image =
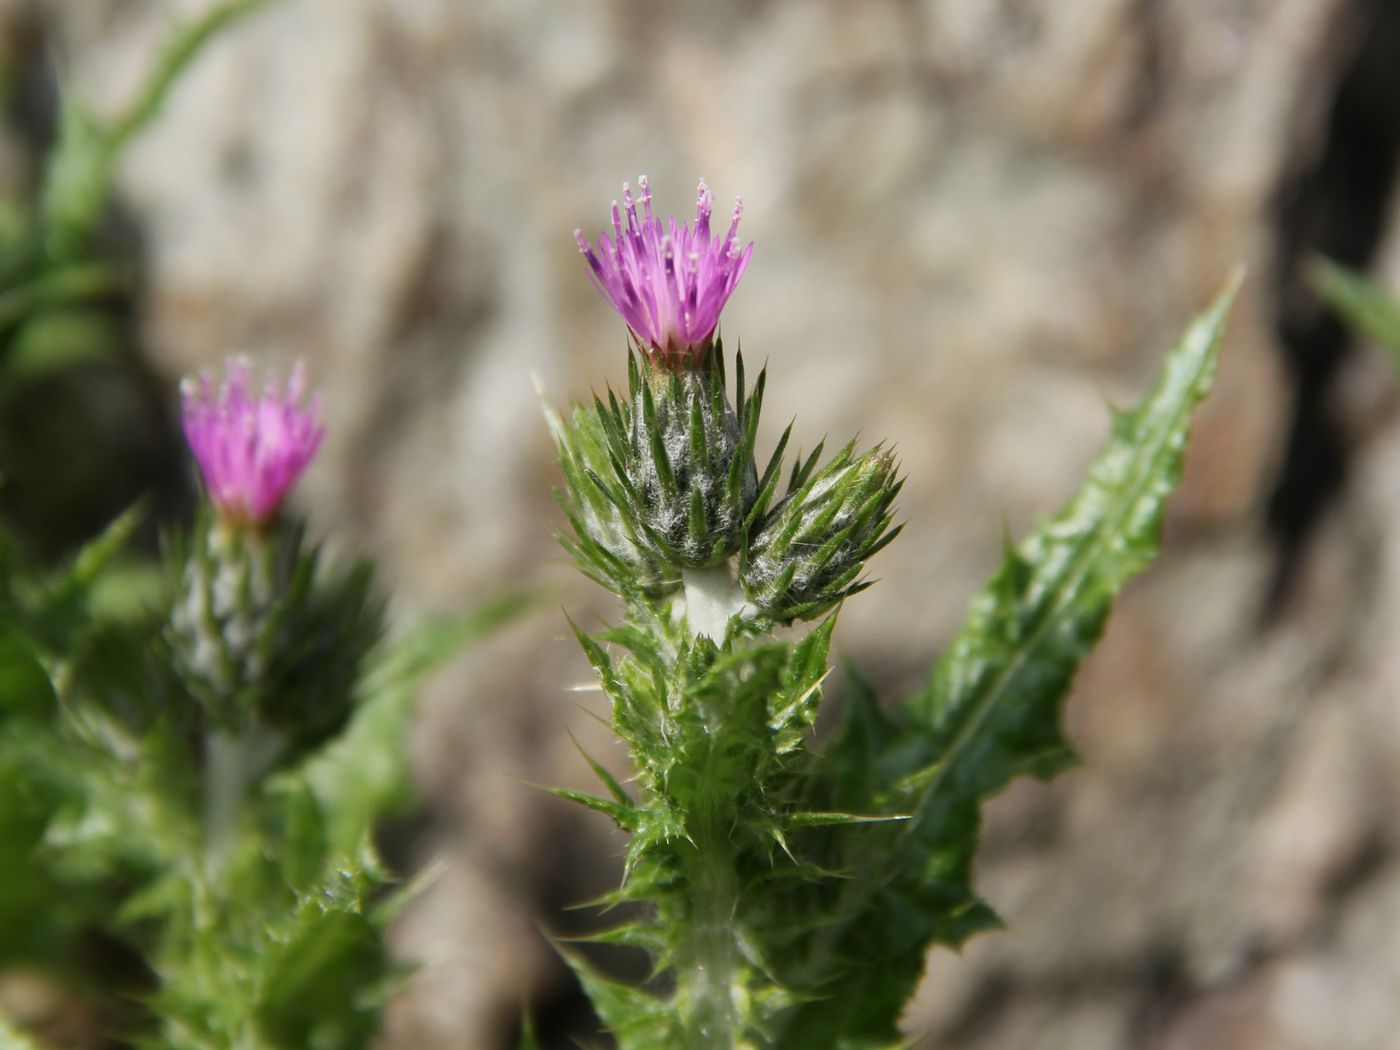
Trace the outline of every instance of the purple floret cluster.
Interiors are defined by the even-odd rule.
[[[578,229],[574,235],[590,266],[595,284],[614,306],[653,361],[668,367],[688,367],[705,356],[723,308],[745,271],[753,249],[752,243],[741,249],[736,238],[742,207],[737,200],[728,232],[722,239],[711,236],[712,194],[702,179],[698,188],[696,218],[693,228],[670,218],[665,224],[652,213],[649,185],[645,177],[639,178],[641,217],[629,186],[624,184],[624,205],[612,204],[613,236],[601,232],[595,249]]]
[[[594,283],[615,307],[653,363],[668,369],[692,368],[705,361],[722,311],[746,270],[754,244],[741,248],[737,236],[742,207],[737,199],[727,233],[721,239],[711,234],[713,198],[703,179],[699,182],[694,226],[656,217],[646,176],[639,178],[639,200],[624,183],[622,205],[612,202],[612,235],[601,233],[595,249],[577,229],[574,235],[590,266]],[[206,372],[182,382],[182,426],[210,500],[225,521],[257,527],[275,519],[289,491],[315,455],[324,434],[319,396],[307,397],[305,369],[298,361],[284,389],[271,376],[260,397],[253,392],[250,361],[241,357],[228,360],[222,385]]]
[[[319,396],[306,397],[305,368],[298,361],[284,389],[270,376],[261,398],[251,393],[251,364],[243,357],[227,361],[225,380],[217,389],[208,372],[182,383],[182,425],[210,499],[225,520],[256,525],[275,517],[287,494],[316,453],[323,436]]]

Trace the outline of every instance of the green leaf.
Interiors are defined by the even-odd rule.
[[[517,1050],[542,1050],[535,1031],[532,1014],[526,1010],[522,1011],[520,1036],[517,1045]]]
[[[67,572],[54,588],[54,593],[61,598],[74,596],[90,588],[115,556],[128,542],[145,517],[147,508],[144,500],[138,502],[118,516],[95,538],[87,543],[78,553]]]
[[[861,815],[842,812],[810,811],[784,814],[783,819],[785,825],[790,829],[827,826],[883,823],[907,820],[911,817],[905,814],[875,815]]]
[[[55,699],[52,683],[42,664],[26,640],[9,626],[0,623],[0,728],[15,717],[24,717],[37,720],[46,718],[52,709]]]
[[[630,830],[636,826],[635,808],[628,804],[622,804],[570,789],[559,787],[551,787],[543,789],[558,797],[574,802],[585,807],[608,815],[621,828]]]
[[[332,858],[354,854],[376,819],[404,804],[410,795],[405,739],[416,706],[417,688],[423,678],[474,642],[536,605],[538,598],[522,591],[500,597],[473,611],[456,618],[432,620],[405,635],[367,671],[359,689],[366,695],[341,733],[298,766],[276,778],[272,789],[285,796],[288,818],[310,830],[314,827],[297,796],[309,792],[323,817],[324,846]],[[295,867],[306,867],[306,859]]]
[[[290,941],[276,950],[270,961],[258,1010],[260,1026],[276,1047],[334,1050],[365,1045],[378,1027],[377,1002],[386,987],[390,970],[378,932],[369,919],[355,911],[340,907],[325,909],[309,905],[303,907],[297,930]]]
[[[603,976],[583,957],[556,944],[556,948],[578,978],[594,1008],[620,1047],[655,1046],[659,1049],[662,1044],[651,1042],[654,1032],[665,1031],[674,1019],[670,1007],[663,1001],[638,988]]]
[[[846,807],[913,812],[912,820],[885,828],[833,829],[843,840],[845,936],[835,936],[835,923],[806,946],[809,956],[867,961],[868,965],[842,970],[833,979],[830,997],[800,1007],[786,1032],[793,1045],[820,1047],[862,1046],[897,1039],[896,1018],[918,979],[929,943],[955,944],[996,921],[971,888],[971,863],[978,842],[981,802],[1019,775],[1049,776],[1074,757],[1059,728],[1060,707],[1077,668],[1100,636],[1115,594],[1158,553],[1164,506],[1179,477],[1193,409],[1209,391],[1227,313],[1238,285],[1238,277],[1190,327],[1167,361],[1159,382],[1137,410],[1122,417],[1082,489],[1062,513],[1036,530],[1004,563],[973,604],[969,618],[935,669],[931,682],[899,711],[905,730],[893,737],[875,706],[856,691],[845,735],[832,748],[843,781],[832,789]],[[862,800],[852,788],[871,784],[874,796]]]
[[[230,24],[265,5],[269,0],[224,0],[188,23],[174,27],[131,103],[113,120],[104,124],[79,102],[66,96],[60,115],[58,143],[47,160],[40,203],[46,254],[55,261],[73,260],[83,252],[108,203],[115,166],[126,146],[155,120],[177,81],[197,56]]]
[[[1317,259],[1307,268],[1307,277],[1310,284],[1343,318],[1365,336],[1385,346],[1391,353],[1393,362],[1400,368],[1400,302],[1360,274],[1324,259]]]
[[[541,604],[543,596],[535,592],[516,590],[497,596],[480,607],[458,616],[432,618],[422,623],[403,636],[368,673],[364,688],[369,693],[412,685],[461,654],[465,648]]]
[[[50,962],[59,955],[69,927],[73,924],[71,892],[57,884],[33,859],[44,834],[47,812],[31,785],[27,784],[25,764],[4,755],[6,741],[0,740],[0,869],[6,872],[0,891],[0,969],[16,960]],[[0,1050],[9,1045],[0,1040]]]
[[[353,1050],[366,1046],[378,1026],[378,1011],[401,977],[382,945],[382,931],[387,918],[370,902],[381,885],[378,873],[355,860],[325,871],[320,882],[300,892],[293,891],[259,858],[255,843],[249,843],[225,886],[206,883],[196,869],[186,881],[192,900],[170,918],[154,964],[162,983],[149,1002],[161,1032],[136,1044],[154,1050],[223,1050],[232,1046],[269,1050]]]
[[[330,857],[353,854],[376,819],[408,802],[409,789],[405,737],[417,700],[413,690],[406,688],[383,689],[357,709],[343,732],[297,768],[277,778],[272,789],[295,797],[299,789],[309,790],[324,818],[324,842]],[[293,814],[299,804],[289,801]]]
[[[112,293],[121,288],[120,274],[107,264],[84,262],[55,268],[0,293],[0,332],[8,329],[36,313],[69,306]],[[21,367],[13,356],[8,363],[12,369]],[[95,356],[105,360],[109,355],[103,353]],[[41,363],[33,360],[30,367]]]
[[[617,803],[630,807],[633,805],[633,801],[626,791],[611,773],[582,747],[571,732],[570,737],[579,753],[585,760],[595,774],[604,785]]]
[[[883,796],[890,778],[883,770],[887,755],[897,754],[897,746],[903,739],[899,726],[881,710],[873,689],[853,665],[848,663],[845,668],[844,713],[840,730],[827,748],[823,757],[823,771],[829,783],[829,804],[838,807],[867,807]],[[907,767],[907,763],[900,763],[899,768]]]
[[[1137,410],[1127,415],[1108,446],[1091,467],[1088,482],[1059,516],[1037,529],[1005,562],[986,589],[975,600],[968,620],[939,664],[928,687],[910,699],[907,707],[914,720],[933,731],[941,773],[925,790],[930,797],[960,775],[971,775],[978,787],[1007,780],[1006,770],[964,774],[963,756],[972,742],[990,737],[1014,745],[1018,765],[1038,766],[1064,750],[1052,709],[1039,710],[1044,719],[1028,719],[1031,709],[1056,701],[1069,686],[1074,669],[1099,636],[1111,602],[1120,588],[1158,554],[1164,505],[1179,477],[1193,410],[1209,391],[1226,318],[1238,284],[1237,279],[1189,329],[1168,359],[1158,385]]]
[[[106,568],[93,582],[88,594],[88,605],[94,617],[100,621],[130,623],[151,614],[152,610],[159,609],[168,584],[168,575],[159,563],[127,559],[118,559],[108,564]]]

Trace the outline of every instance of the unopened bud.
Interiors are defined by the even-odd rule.
[[[901,486],[892,453],[879,447],[853,458],[853,443],[842,449],[823,469],[815,469],[820,448],[794,469],[787,495],[768,512],[756,530],[739,573],[749,601],[764,614],[781,623],[817,617],[843,599],[869,585],[860,578],[866,561],[895,537],[900,528],[891,528],[893,501]]]

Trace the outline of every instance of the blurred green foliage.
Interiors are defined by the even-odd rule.
[[[1324,259],[1317,259],[1308,271],[1309,281],[1322,298],[1350,325],[1361,335],[1378,343],[1390,353],[1393,363],[1400,369],[1400,300],[1392,296],[1361,274]]]
[[[383,950],[382,929],[402,897],[374,852],[372,826],[410,798],[402,741],[419,681],[464,645],[521,611],[524,599],[506,598],[463,617],[430,623],[391,646],[357,635],[349,720],[285,749],[247,784],[230,842],[213,849],[207,820],[210,727],[170,664],[166,625],[184,566],[159,564],[148,540],[169,523],[170,493],[187,473],[166,387],[143,363],[134,322],[139,306],[139,262],[132,237],[113,236],[113,179],[127,147],[155,118],[193,59],[227,27],[269,0],[228,0],[172,30],[131,103],[105,119],[65,92],[50,129],[22,98],[46,72],[22,57],[0,66],[1,133],[30,142],[32,176],[0,187],[0,873],[0,989],[10,973],[36,975],[60,1002],[91,1010],[91,1038],[162,1048],[333,1050],[363,1046],[377,1027],[378,1007],[400,976]],[[45,1032],[24,1035],[0,1018],[0,1050],[38,1048]],[[90,537],[120,509],[151,489],[155,493]]]
[[[0,885],[0,973],[19,965],[48,975],[60,989],[102,998],[108,1027],[128,1029],[139,1045],[155,1048],[350,1048],[363,1046],[377,1028],[379,1007],[400,976],[383,949],[382,930],[402,898],[377,857],[372,837],[375,822],[410,799],[403,739],[419,681],[462,647],[520,613],[528,599],[505,597],[464,616],[432,622],[372,651],[355,683],[354,711],[341,733],[301,748],[294,743],[250,785],[229,844],[216,843],[204,819],[209,783],[203,714],[172,671],[162,636],[181,568],[153,580],[137,574],[135,591],[155,594],[156,600],[106,598],[114,583],[134,578],[120,557],[140,517],[133,510],[58,570],[34,571],[15,558],[13,545],[0,535],[0,859],[8,876]],[[93,968],[80,951],[80,935],[95,930],[125,951],[125,969]]]
[[[175,430],[164,390],[142,361],[135,325],[140,262],[133,236],[121,230],[113,200],[114,177],[126,149],[155,119],[189,65],[223,29],[269,0],[226,0],[190,22],[174,26],[131,102],[110,116],[100,117],[75,94],[55,85],[42,58],[43,23],[36,24],[27,49],[17,49],[0,68],[0,108],[16,157],[29,152],[28,175],[0,185],[0,511],[18,542],[41,558],[59,558],[142,492],[154,489],[166,502],[182,485]],[[52,93],[59,99],[52,117],[35,97]]]

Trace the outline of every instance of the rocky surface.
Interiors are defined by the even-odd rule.
[[[1107,430],[1104,402],[1136,398],[1171,339],[1240,261],[1252,267],[1156,569],[1128,591],[1068,710],[1085,765],[1049,785],[1019,784],[990,807],[980,883],[1011,929],[935,956],[907,1027],[926,1047],[1373,1050],[1400,1031],[1400,876],[1393,814],[1400,799],[1400,452],[1391,373],[1374,353],[1353,354],[1334,397],[1351,431],[1354,477],[1315,535],[1286,608],[1260,625],[1274,565],[1261,511],[1283,454],[1290,402],[1269,293],[1281,220],[1271,206],[1281,179],[1320,151],[1329,99],[1359,39],[1345,0],[1085,0],[1072,4],[910,0],[572,4],[517,0],[284,0],[233,31],[202,60],[122,168],[121,197],[145,236],[149,289],[142,325],[154,361],[171,377],[238,351],[279,362],[302,354],[325,388],[331,434],[302,494],[317,528],[380,557],[403,613],[466,607],[505,585],[545,580],[577,619],[607,614],[606,598],[575,581],[552,547],[551,457],[530,376],[561,402],[623,374],[622,330],[590,287],[568,234],[600,226],[620,180],[647,171],[663,207],[686,212],[700,173],[722,199],[743,192],[755,259],[725,318],[725,333],[770,365],[769,438],[793,415],[801,444],[857,431],[897,443],[906,471],[904,536],[874,566],[883,581],[844,612],[842,647],[893,691],[921,676],[997,557],[1004,524],[1018,534],[1068,496]],[[547,800],[524,781],[586,782],[566,727],[594,754],[621,759],[596,721],[597,694],[569,694],[587,670],[552,609],[516,626],[443,677],[426,706],[414,750],[432,820],[417,858],[437,874],[397,931],[396,949],[420,966],[391,1015],[386,1045],[465,1050],[501,1045],[523,998],[561,996],[567,984],[535,926],[567,924],[558,906],[597,892],[615,875],[617,842],[600,823]],[[129,92],[171,17],[200,5],[152,0],[49,0],[37,6],[70,89],[103,106]],[[1382,263],[1400,287],[1400,248]]]

